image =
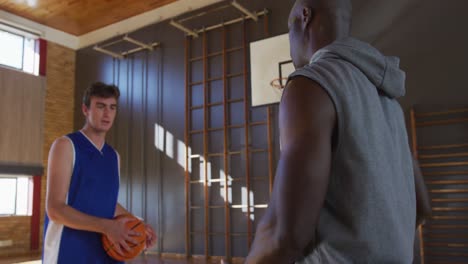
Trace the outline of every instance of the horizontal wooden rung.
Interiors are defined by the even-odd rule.
[[[209,232],[208,235],[219,236],[224,236],[227,234],[223,232]],[[232,232],[234,233],[229,233],[230,236],[245,236],[249,235],[247,233],[235,232],[236,233]],[[191,231],[190,233],[193,235],[204,235],[207,233],[203,231]]]
[[[224,102],[212,102],[214,103],[209,103],[205,105],[208,107],[219,106],[224,104]]]
[[[228,74],[227,73],[226,78],[232,78],[239,77],[244,75],[244,73],[230,73],[232,74]]]
[[[208,128],[207,131],[211,132],[216,131],[220,131],[224,130],[224,127],[219,127],[215,128]]]
[[[229,125],[229,128],[234,129],[238,128],[242,128],[246,127],[242,124],[239,124],[235,125]]]
[[[231,103],[243,102],[244,100],[244,98],[238,98],[234,99],[230,99],[226,102]]]
[[[226,49],[226,52],[234,52],[238,51],[243,50],[244,47],[242,46],[238,46],[240,47],[234,47]]]
[[[226,103],[223,101],[219,102],[215,102],[206,104],[206,108],[207,107],[210,107],[223,105]],[[239,98],[235,99],[230,99],[225,102],[229,103],[233,103],[242,102],[244,101],[244,98]],[[193,106],[189,109],[193,110],[202,109],[205,107],[205,105],[195,105],[197,106]]]
[[[437,189],[435,190],[433,189],[428,191],[431,193],[468,193],[468,189]]]
[[[424,229],[457,229],[468,229],[468,225],[435,225],[433,224],[427,225],[428,224],[424,225]]]
[[[419,150],[433,150],[446,149],[457,148],[468,147],[468,143],[463,143],[465,144],[453,144],[441,145],[423,146],[418,147]]]
[[[463,166],[467,166],[468,164],[468,162],[442,162],[438,163],[424,163],[420,164],[420,167],[423,168],[443,167]]]
[[[225,236],[226,234],[222,232],[210,232],[206,233],[205,231],[193,231],[189,232],[193,235],[202,234],[204,235],[207,234],[211,236]]]
[[[434,181],[426,181],[424,182],[428,185],[443,185],[460,184],[468,184],[468,180],[438,180]]]
[[[432,242],[425,242],[424,245],[426,247],[439,247],[456,248],[468,248],[468,244],[462,243],[450,243]]]
[[[451,114],[466,113],[464,112],[468,113],[468,108],[458,108],[460,109],[456,109],[444,111],[423,112],[418,112],[420,113],[415,112],[415,117],[419,118],[422,117],[438,116],[443,115]]]
[[[244,177],[235,177],[237,178],[223,179],[211,179],[207,181],[206,182],[209,183],[214,183],[223,182],[227,181],[228,183],[233,182],[245,181],[248,180]],[[251,181],[262,181],[269,180],[269,177],[252,177],[251,175],[250,180]],[[190,184],[203,184],[205,183],[205,181],[201,179],[199,180],[192,180],[191,179]]]
[[[218,51],[210,53],[205,56],[200,56],[194,57],[189,59],[190,62],[193,62],[202,60],[206,58],[209,58],[223,55],[225,53],[222,51]],[[235,49],[228,49],[224,51],[226,52],[231,52],[239,49],[237,48]]]
[[[468,207],[434,207],[433,206],[432,211],[445,212],[453,212],[464,211],[468,211]]]
[[[207,57],[213,57],[223,55],[223,51],[217,51],[215,52],[214,52],[207,54]]]
[[[194,180],[189,182],[191,183],[189,184],[205,184],[205,181],[203,180]],[[206,181],[207,184],[211,183],[220,182],[224,182],[224,180],[220,181],[217,179],[213,179],[215,180],[210,180]]]
[[[468,171],[439,171],[437,172],[423,172],[423,176],[442,176],[453,175],[468,176]]]
[[[191,82],[190,81],[189,86],[195,86],[204,84],[208,82],[223,80],[225,78],[232,78],[239,77],[244,75],[244,73],[230,73],[232,74],[227,74],[222,76],[212,77],[202,81]]]
[[[269,123],[265,122],[252,122],[248,125],[253,126],[266,125]]]
[[[226,180],[224,179],[211,179],[206,181],[208,183],[212,183],[223,182]],[[204,183],[206,182],[204,180],[200,179],[202,180],[194,180],[190,181],[191,184]]]
[[[257,153],[268,152],[268,149],[250,149],[248,150],[252,153]]]
[[[420,127],[431,126],[445,125],[463,123],[468,122],[468,118],[455,118],[457,119],[440,120],[436,121],[432,121],[416,122],[416,126]]]
[[[211,179],[207,181],[209,182],[216,183],[220,182],[224,182],[226,180],[224,179]]]
[[[259,204],[255,205],[251,205],[250,208],[267,208],[268,206],[268,204]],[[231,205],[231,208],[235,209],[239,209],[248,208],[248,206],[246,205]]]
[[[207,206],[209,207],[201,206],[191,206],[188,208],[193,209],[202,209],[206,208],[213,209],[224,209],[225,207],[224,205],[220,205],[218,206]]]
[[[200,85],[204,83],[203,81],[198,81],[194,82],[190,82],[189,85],[190,86],[195,86]]]
[[[419,155],[418,158],[421,159],[429,159],[442,158],[446,158],[463,157],[468,157],[468,152],[463,152],[461,153],[457,153],[441,154],[423,155]]]
[[[445,238],[454,239],[468,239],[468,234],[444,234],[426,233],[425,232],[424,237],[432,238],[447,239]]]
[[[433,216],[429,219],[436,220],[468,220],[468,216]]]
[[[252,177],[251,175],[250,180],[252,181],[256,181],[269,180],[269,177]],[[238,178],[233,178],[232,181],[246,181],[246,178],[242,178],[236,177]]]
[[[202,60],[205,58],[202,56],[198,56],[196,57],[190,58],[189,61],[191,62],[200,61],[198,60]]]
[[[217,77],[212,77],[207,79],[207,82],[210,82],[223,80],[223,76],[219,76]]]
[[[190,107],[190,111],[191,110],[203,109],[205,107],[202,105],[196,105],[198,106],[194,106]]]
[[[427,250],[423,253],[426,255],[432,256],[449,257],[468,257],[468,253],[449,252],[436,252],[433,250]],[[461,263],[466,264],[466,262],[445,262],[443,263],[452,264],[456,264]],[[441,263],[443,262],[438,262]]]
[[[436,202],[453,203],[457,203],[468,202],[468,198],[435,198],[431,199],[432,202]]]
[[[199,134],[204,132],[204,130],[192,130],[188,132],[191,134]]]

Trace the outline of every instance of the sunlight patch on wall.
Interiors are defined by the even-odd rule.
[[[228,178],[227,182],[227,186],[225,186],[225,181],[221,181],[220,184],[221,188],[220,189],[220,195],[224,200],[225,201],[227,200],[231,205],[232,201],[232,178],[229,174],[227,177]],[[221,179],[225,179],[226,175],[224,171],[225,170],[220,170],[220,175]],[[226,188],[227,188],[228,196],[226,199]]]
[[[242,187],[241,191],[242,197],[242,212],[247,213],[248,207],[247,205],[249,204],[250,206],[250,220],[254,221],[255,220],[254,209],[254,193],[251,191],[247,192],[247,188],[246,187]],[[250,201],[247,200],[249,194]]]
[[[168,157],[176,161],[182,168],[186,169],[186,144],[182,141],[175,138],[173,134],[160,125],[155,123],[154,128],[154,142],[156,149],[162,152]],[[189,164],[188,168],[190,173],[192,172],[191,165],[191,159],[189,159]],[[188,155],[191,155],[191,149],[189,146],[188,152],[189,151]]]
[[[174,138],[172,134],[170,132],[166,131],[165,136],[165,143],[166,141],[165,149],[166,151],[165,150],[166,155],[172,159],[174,159]]]
[[[184,168],[184,170],[187,169],[186,166],[186,145],[183,141],[179,140],[177,140],[177,161],[180,166]],[[189,159],[189,163],[188,165],[189,171],[191,174],[191,159]],[[188,149],[189,153],[188,152],[189,156],[191,153],[191,148]]]

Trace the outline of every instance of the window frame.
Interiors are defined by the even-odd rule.
[[[16,26],[4,21],[3,19],[0,19],[0,30],[7,33],[18,36],[22,38],[21,57],[21,69],[13,66],[0,63],[0,67],[4,67],[7,68],[21,71],[30,74],[38,76],[39,74],[39,64],[40,58],[38,40],[39,42],[40,33],[35,32],[21,27],[22,26]],[[32,59],[33,68],[32,66],[32,72],[28,70],[25,70],[25,61],[26,45],[26,41],[30,40],[34,40],[34,53],[38,54],[36,62],[36,56]]]
[[[33,176],[31,175],[22,175],[8,174],[4,174],[0,173],[0,181],[4,179],[6,179],[15,180],[14,201],[13,213],[6,213],[0,212],[0,218],[3,217],[13,217],[11,216],[18,217],[25,216],[29,217],[32,216],[33,196],[34,187]],[[18,202],[19,198],[18,197],[19,193],[18,190],[19,186],[18,186],[20,178],[26,178],[28,179],[27,184],[27,191],[26,196],[27,201],[26,208],[26,213],[24,214],[19,214],[18,211]]]

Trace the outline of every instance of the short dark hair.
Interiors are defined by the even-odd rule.
[[[83,104],[87,106],[89,109],[91,101],[91,97],[96,96],[94,97],[109,98],[113,97],[117,100],[118,100],[120,96],[120,92],[118,87],[114,85],[110,85],[100,82],[95,82],[86,89],[83,96]]]

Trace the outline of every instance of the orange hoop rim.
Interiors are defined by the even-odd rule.
[[[282,85],[281,86],[280,78],[276,78],[274,79],[270,82],[270,86],[272,86],[272,87],[280,90],[284,89],[284,87],[286,86]],[[287,81],[288,78],[287,77],[283,77],[282,79],[281,77],[281,80]]]

